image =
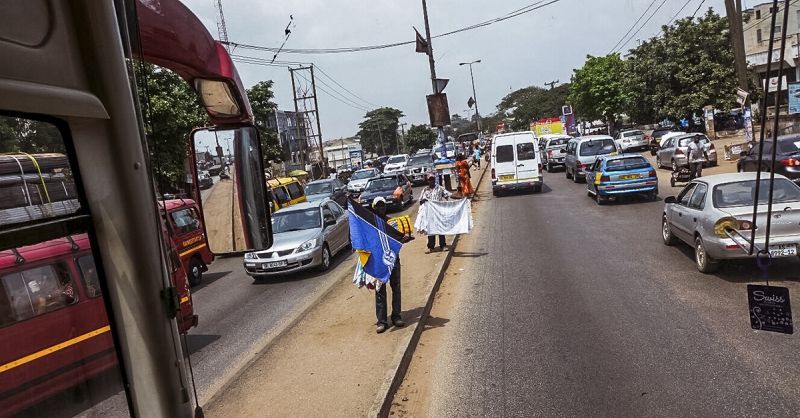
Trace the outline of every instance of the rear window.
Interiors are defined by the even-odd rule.
[[[551,139],[547,146],[549,147],[566,145],[569,142],[570,138],[558,138],[556,139]]]
[[[580,143],[579,155],[584,156],[606,155],[617,151],[613,139],[604,139],[600,140],[593,140]]]
[[[610,160],[606,162],[606,171],[624,171],[628,170],[641,169],[651,167],[647,160],[642,157],[631,157],[629,158],[625,158]]]
[[[296,199],[301,197],[304,196],[304,192],[302,187],[297,183],[293,182],[286,185],[288,192],[291,197],[291,199]]]
[[[641,131],[631,131],[627,132],[624,132],[623,135],[625,137],[631,137],[642,136],[645,134]]]
[[[387,164],[392,164],[401,163],[406,161],[406,157],[404,156],[394,156],[390,158],[389,158],[387,162]]]
[[[788,138],[784,140],[780,140],[778,143],[778,151],[781,153],[795,153],[800,152],[800,137],[793,138]]]
[[[32,268],[24,271],[3,276],[1,280],[4,291],[5,301],[0,298],[0,310],[0,326],[34,317],[78,302],[78,294],[70,275],[65,266],[58,264],[51,264]]]
[[[530,142],[524,142],[522,143],[517,143],[517,154],[518,160],[535,160],[537,155],[537,151],[534,143]]]
[[[684,147],[688,146],[690,142],[692,142],[694,137],[686,137],[680,139],[680,147]],[[708,138],[704,136],[700,136],[699,144],[705,144],[709,142]]]
[[[714,187],[713,196],[713,203],[715,207],[720,208],[747,206],[753,205],[753,198],[755,191],[755,180],[721,184]],[[773,203],[779,203],[800,202],[800,187],[786,179],[775,179],[774,184]],[[765,179],[761,181],[759,193],[759,204],[767,204],[769,193],[769,180]]]
[[[496,148],[496,163],[514,162],[514,155],[513,146],[509,145],[501,145]]]

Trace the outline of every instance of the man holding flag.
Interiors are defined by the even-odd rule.
[[[386,288],[387,284],[391,286],[392,294],[392,311],[391,315],[392,325],[402,328],[405,324],[401,317],[401,272],[399,254],[402,244],[414,239],[407,235],[403,235],[387,223],[386,211],[387,207],[385,199],[378,197],[372,203],[372,213],[353,201],[348,207],[351,239],[352,245],[358,256],[354,282],[359,287],[375,288],[376,293],[375,297],[377,322],[376,333],[383,333],[388,329],[389,325],[387,314],[387,295]]]

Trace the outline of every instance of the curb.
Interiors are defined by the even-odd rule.
[[[404,378],[410,365],[412,358],[433,306],[434,301],[457,246],[460,236],[458,234],[454,239],[445,258],[440,264],[437,277],[432,286],[424,308],[413,332],[409,338],[401,355],[395,356],[400,358],[395,368],[389,372],[370,411],[367,416],[382,418],[389,417],[392,401]],[[472,195],[477,194],[489,165],[482,172]]]

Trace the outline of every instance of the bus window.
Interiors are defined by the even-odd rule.
[[[54,265],[46,265],[2,276],[1,280],[12,310],[15,321],[20,321],[58,309],[62,308],[77,302],[78,298],[73,281],[65,268]]]
[[[191,232],[203,227],[195,210],[191,208],[187,208],[173,212],[170,215],[175,226],[179,234],[183,234]]]
[[[300,198],[304,195],[304,191],[302,187],[297,182],[293,182],[286,185],[287,188],[292,200]]]
[[[93,298],[100,297],[102,296],[101,291],[98,274],[97,273],[94,258],[90,255],[89,255],[78,258],[78,263],[86,289],[88,297]]]

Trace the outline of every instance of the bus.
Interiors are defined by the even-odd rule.
[[[119,388],[125,394],[127,412],[134,416],[189,417],[198,406],[191,394],[191,372],[182,334],[196,323],[186,275],[159,208],[145,136],[146,116],[140,109],[141,72],[137,63],[143,61],[178,73],[195,92],[211,123],[175,140],[187,142],[192,153],[200,135],[224,135],[231,141],[233,164],[225,202],[229,216],[220,236],[210,235],[203,221],[209,248],[216,254],[266,249],[272,245],[272,235],[259,138],[241,80],[225,46],[215,41],[199,19],[178,0],[77,0],[66,2],[34,1],[5,3],[3,14],[16,17],[0,27],[0,147],[0,155],[9,156],[0,162],[0,210],[1,295],[0,302],[0,416],[25,408],[35,416],[51,416],[36,409],[49,397],[90,379],[102,387]],[[80,414],[77,396],[68,396],[60,414]],[[193,192],[202,220],[207,219],[199,191]],[[196,171],[192,171],[193,183],[198,184]],[[101,396],[89,392],[83,399]]]

